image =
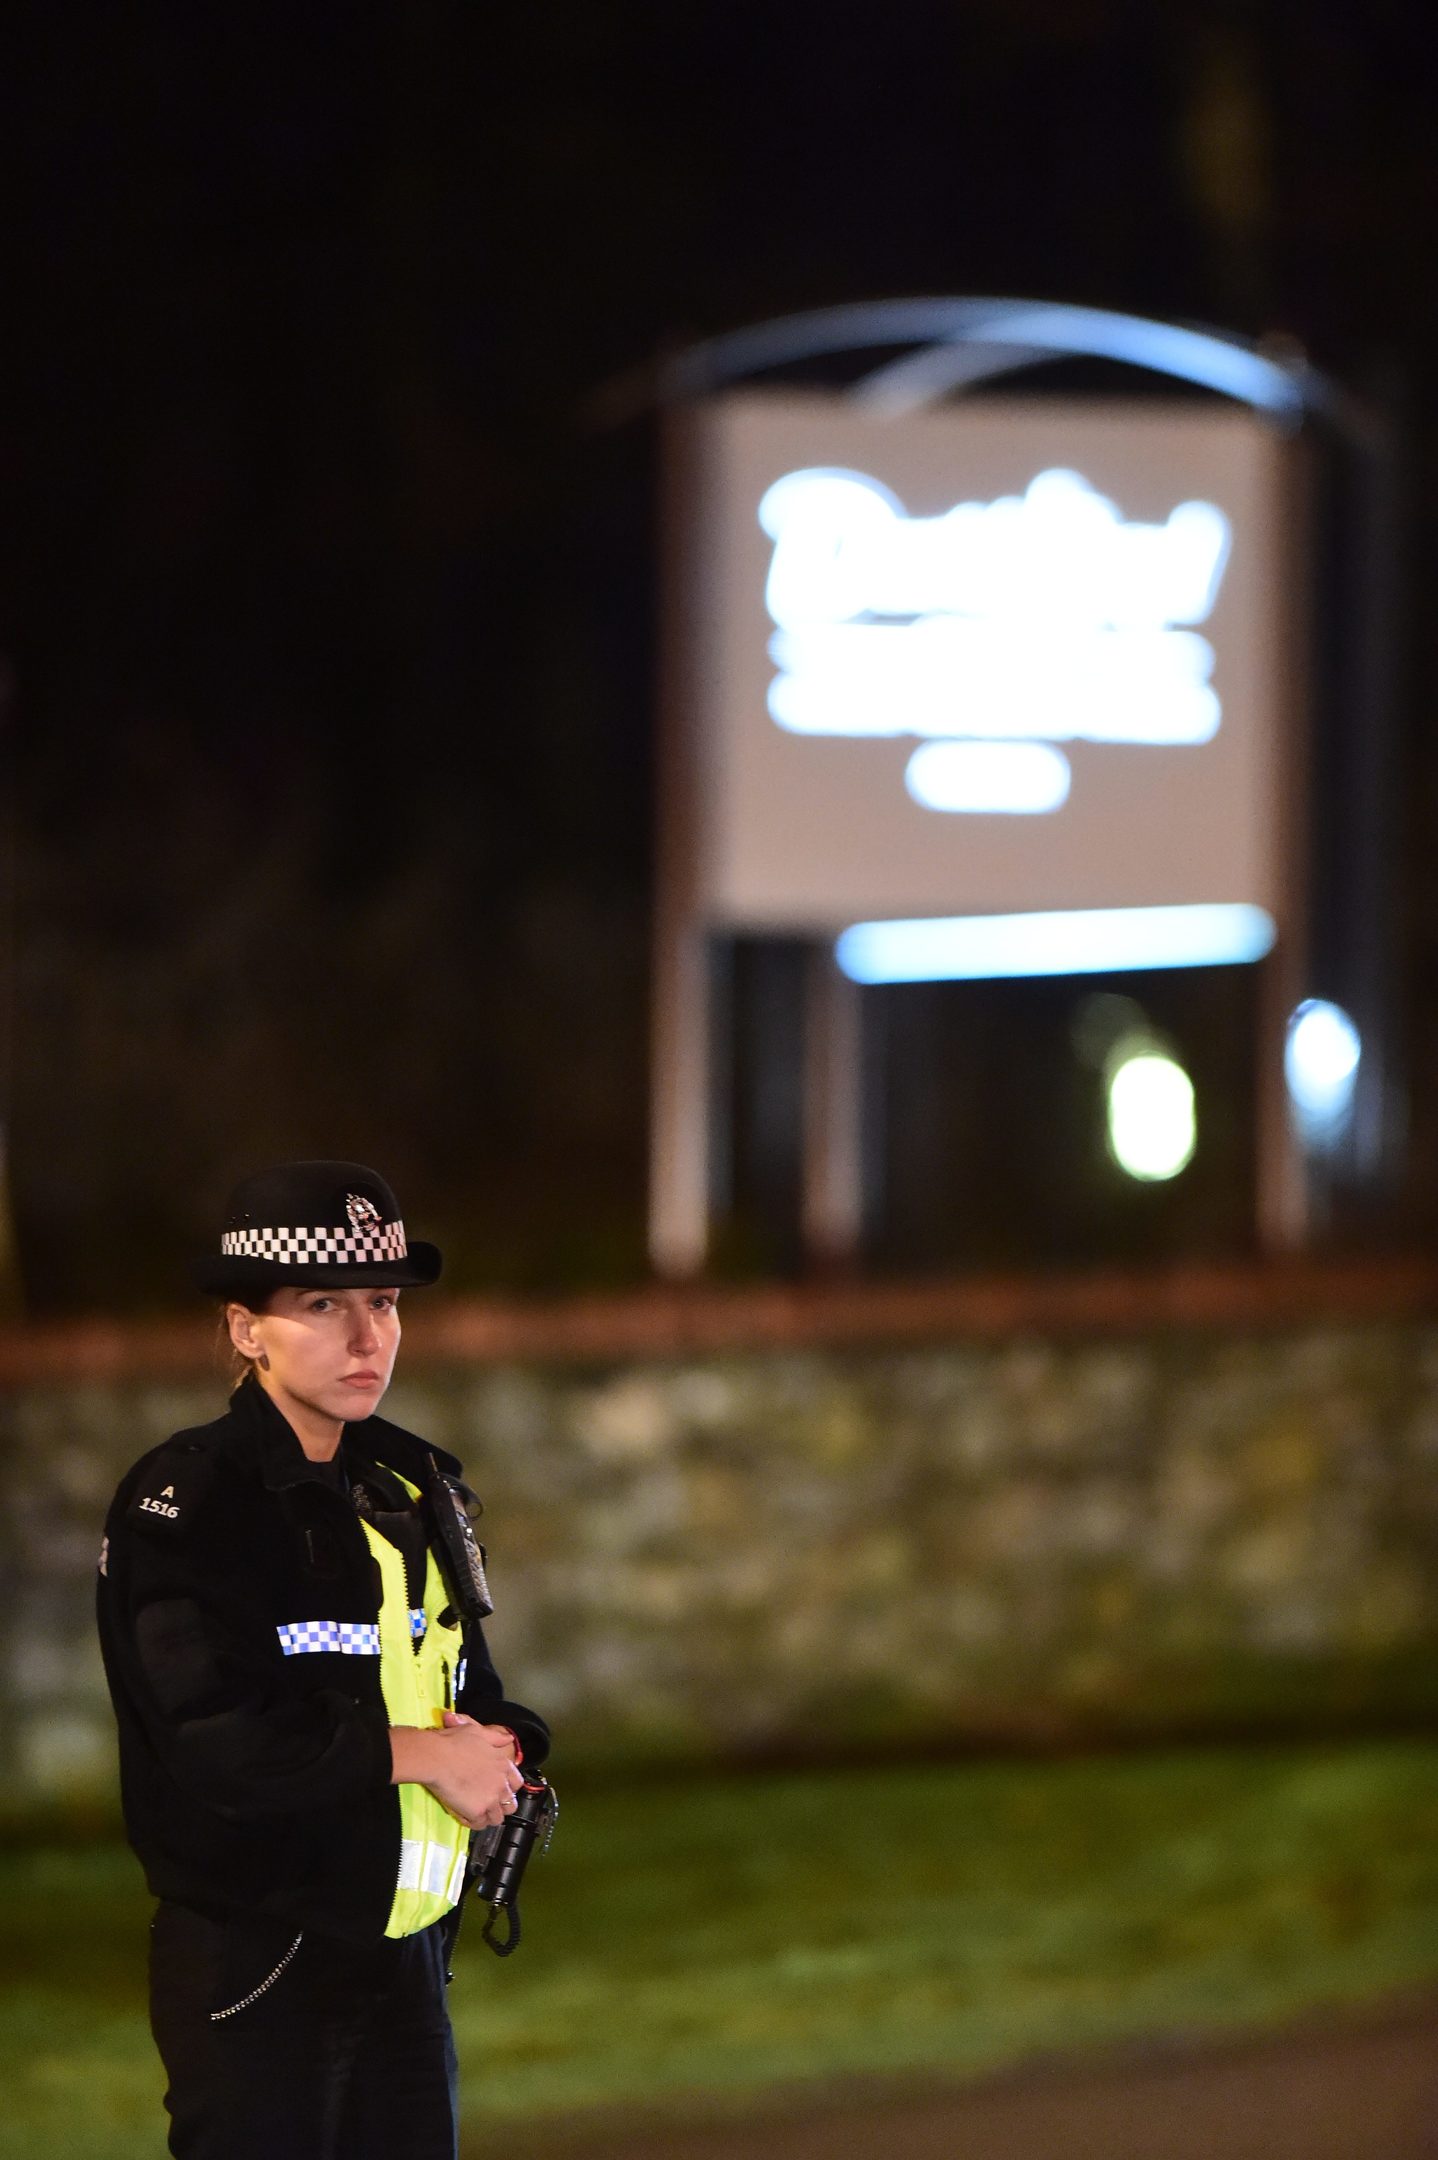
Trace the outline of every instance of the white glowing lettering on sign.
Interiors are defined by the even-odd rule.
[[[817,468],[788,474],[765,491],[758,520],[775,544],[766,586],[776,673],[767,702],[777,725],[799,734],[875,737],[914,736],[1001,742],[1033,752],[1062,741],[1192,746],[1212,739],[1222,713],[1211,683],[1214,649],[1195,629],[1212,611],[1230,551],[1230,522],[1211,502],[1181,502],[1162,525],[1125,522],[1116,506],[1074,471],[1042,471],[1022,495],[958,505],[940,517],[910,519],[892,490],[862,474]],[[1038,813],[1057,809],[1068,795],[1066,759],[1050,747],[1042,758],[952,760],[945,767],[917,752],[907,775],[910,793],[927,808]]]

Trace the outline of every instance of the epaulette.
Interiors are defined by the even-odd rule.
[[[191,1529],[213,1484],[221,1461],[215,1449],[204,1445],[197,1432],[179,1434],[152,1453],[139,1468],[124,1519],[132,1528],[178,1538]]]

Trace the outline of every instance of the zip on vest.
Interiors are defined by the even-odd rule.
[[[403,1554],[361,1516],[360,1525],[381,1575],[382,1596],[377,1625],[381,1688],[390,1724],[436,1728],[455,1698],[455,1679],[462,1652],[462,1629],[456,1624],[442,1624],[450,1602],[432,1550],[427,1552],[423,1608],[411,1608]],[[424,1786],[407,1782],[399,1786],[400,1844],[395,1888],[385,1933],[394,1938],[416,1933],[451,1910],[463,1893],[470,1834]]]

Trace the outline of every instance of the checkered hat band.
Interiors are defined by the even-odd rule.
[[[263,1259],[282,1265],[298,1265],[316,1262],[382,1262],[407,1258],[407,1247],[402,1220],[343,1230],[335,1226],[250,1228],[223,1233],[221,1241],[222,1256]]]
[[[276,1626],[280,1644],[284,1656],[329,1652],[355,1656],[380,1656],[380,1637],[378,1623],[325,1620],[311,1620]]]

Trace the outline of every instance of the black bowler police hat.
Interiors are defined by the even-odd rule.
[[[237,1299],[282,1287],[416,1287],[436,1281],[443,1259],[434,1244],[407,1241],[393,1190],[375,1171],[359,1164],[333,1161],[302,1161],[282,1164],[245,1178],[230,1197],[218,1255],[205,1255],[191,1264],[192,1281],[208,1295]]]

